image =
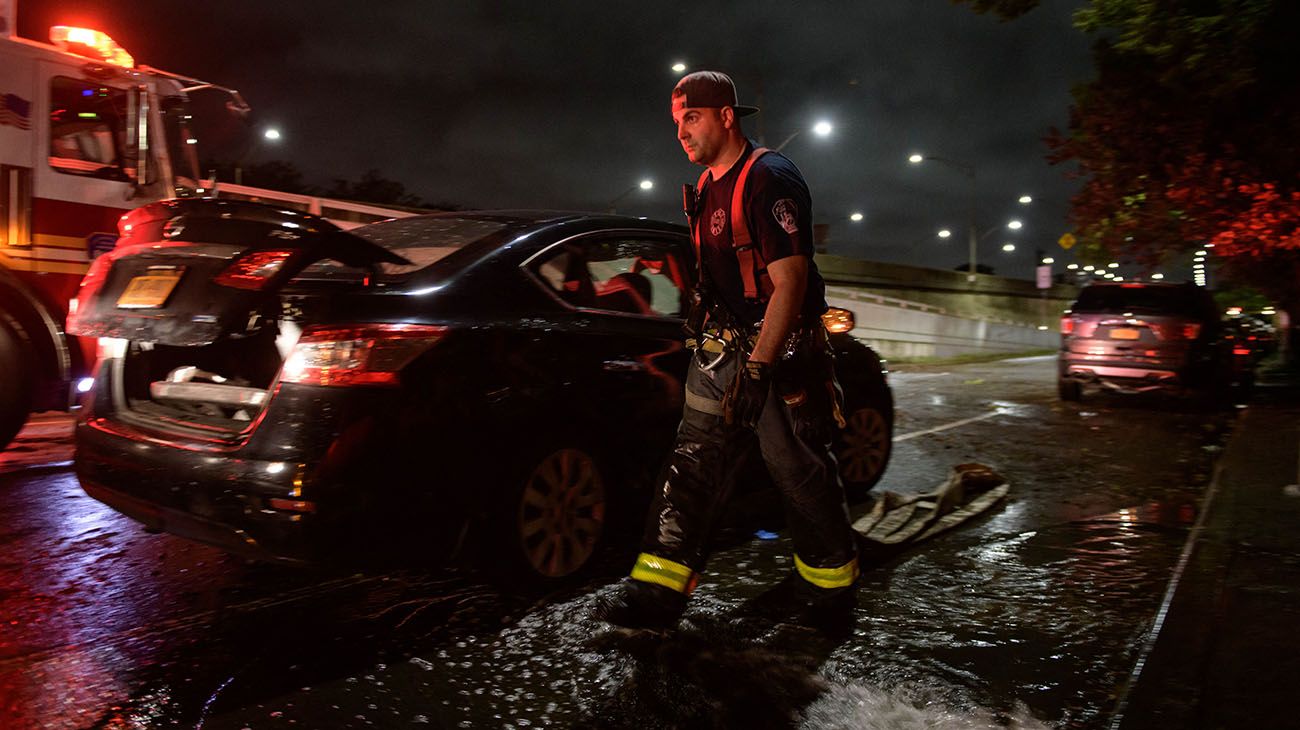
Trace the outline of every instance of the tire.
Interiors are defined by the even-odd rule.
[[[589,451],[570,446],[542,451],[518,471],[501,512],[499,533],[510,571],[535,584],[555,583],[579,574],[590,565],[604,541],[609,501],[604,477],[597,461]]]
[[[860,501],[881,479],[887,467],[892,451],[893,423],[892,399],[887,394],[870,402],[850,403],[845,410],[845,427],[837,431],[833,441],[833,449],[839,465],[840,476],[850,502]]]
[[[0,319],[0,385],[0,450],[6,448],[26,422],[31,408],[31,397],[35,386],[32,362],[22,348],[23,340],[5,320]]]
[[[1082,386],[1078,381],[1060,377],[1058,377],[1057,385],[1059,398],[1063,401],[1076,402],[1081,400],[1082,394]]]

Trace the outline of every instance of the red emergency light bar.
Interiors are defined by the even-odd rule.
[[[61,25],[50,27],[50,42],[65,52],[132,69],[135,65],[133,57],[105,33],[96,30]]]

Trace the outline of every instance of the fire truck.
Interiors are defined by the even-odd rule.
[[[120,217],[133,208],[168,197],[213,196],[268,201],[325,217],[345,228],[411,213],[380,207],[285,193],[201,179],[198,163],[199,143],[192,131],[191,97],[197,94],[224,94],[224,113],[246,116],[249,108],[236,90],[137,64],[129,53],[105,34],[92,29],[54,26],[48,44],[14,36],[13,2],[0,0],[0,451],[7,446],[33,411],[70,410],[94,363],[95,342],[80,342],[63,331],[68,308],[91,259],[115,245]]]

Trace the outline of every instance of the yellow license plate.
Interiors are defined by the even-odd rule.
[[[157,308],[163,306],[182,276],[182,269],[173,270],[154,270],[142,275],[135,276],[130,282],[117,301],[117,308],[131,309]]]
[[[1135,340],[1140,339],[1140,332],[1138,329],[1126,328],[1118,328],[1110,330],[1110,336],[1112,339]]]

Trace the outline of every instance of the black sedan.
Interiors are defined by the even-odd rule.
[[[447,213],[392,220],[344,232],[318,217],[255,203],[192,198],[151,204],[124,217],[119,247],[96,260],[83,282],[68,331],[100,338],[101,358],[76,431],[76,468],[85,492],[154,529],[213,544],[235,553],[285,562],[321,561],[394,547],[441,558],[461,556],[469,545],[492,545],[526,575],[556,579],[583,569],[611,530],[638,530],[643,506],[680,418],[688,353],[682,345],[682,322],[694,271],[692,246],[684,227],[646,220],[570,213]],[[888,461],[893,420],[891,396],[877,355],[844,333],[833,338],[849,407],[836,447],[847,486],[860,495],[878,480]]]

